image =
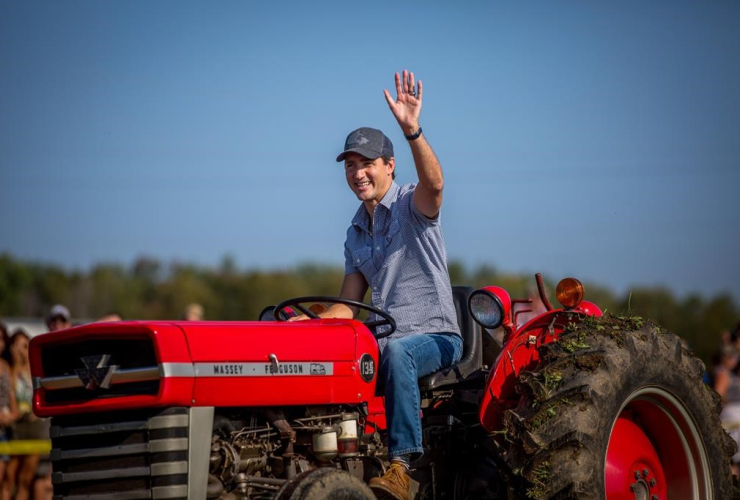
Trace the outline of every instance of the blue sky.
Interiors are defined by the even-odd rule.
[[[472,267],[487,263],[505,271],[542,272],[555,279],[572,274],[623,292],[634,286],[665,285],[678,294],[731,292],[740,302],[740,1],[609,2],[301,2],[69,1],[27,2],[0,0],[0,253],[82,269],[99,262],[131,263],[140,254],[213,266],[230,253],[240,267],[291,267],[306,261],[342,265],[345,230],[358,204],[334,160],[348,132],[360,126],[381,127],[396,145],[398,182],[416,180],[410,153],[381,93],[393,88],[393,73],[409,67],[425,84],[421,124],[447,175],[443,219],[449,257]]]

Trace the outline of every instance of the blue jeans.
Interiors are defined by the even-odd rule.
[[[379,384],[384,391],[389,440],[389,457],[393,457],[410,454],[412,460],[416,460],[423,454],[420,412],[420,395],[418,379],[456,363],[460,359],[462,352],[462,338],[455,334],[436,333],[411,335],[390,341],[381,354],[379,374]]]

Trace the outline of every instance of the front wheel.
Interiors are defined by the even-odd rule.
[[[276,500],[375,500],[375,497],[369,488],[363,482],[344,471],[330,468],[321,468],[302,473],[284,485],[276,495]]]
[[[716,393],[701,381],[704,364],[683,348],[678,337],[640,319],[604,317],[589,320],[562,334],[558,341],[541,348],[543,361],[534,371],[522,374],[518,386],[522,397],[516,408],[505,413],[505,457],[524,496],[528,498],[563,498],[625,500],[665,500],[669,499],[720,500],[733,498],[729,461],[736,446],[719,422],[720,400]]]

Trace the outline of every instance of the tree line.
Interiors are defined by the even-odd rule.
[[[219,266],[211,267],[176,262],[166,263],[150,257],[139,257],[130,265],[111,263],[98,264],[85,271],[65,269],[57,265],[22,260],[5,253],[0,255],[0,317],[43,317],[53,304],[60,303],[69,307],[74,318],[95,319],[115,312],[125,319],[180,319],[187,304],[195,302],[204,306],[206,320],[255,320],[264,307],[292,297],[307,295],[337,295],[343,276],[343,268],[336,266],[306,263],[290,269],[261,270],[257,269],[240,270],[232,257],[225,256]],[[619,314],[631,314],[651,319],[684,338],[699,357],[708,362],[719,344],[722,333],[734,327],[740,318],[740,310],[731,296],[727,294],[705,297],[695,294],[680,298],[665,288],[640,287],[620,295],[606,287],[584,282],[587,299],[597,303],[601,308]],[[534,276],[501,272],[491,265],[470,269],[455,260],[449,267],[452,284],[465,284],[477,287],[494,284],[506,288],[514,298],[524,298],[534,293]],[[545,278],[553,303],[555,283]]]

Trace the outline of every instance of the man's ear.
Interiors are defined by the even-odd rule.
[[[389,170],[388,169],[388,173],[392,175],[395,169],[395,158],[393,157],[391,157],[388,162],[387,166]]]

